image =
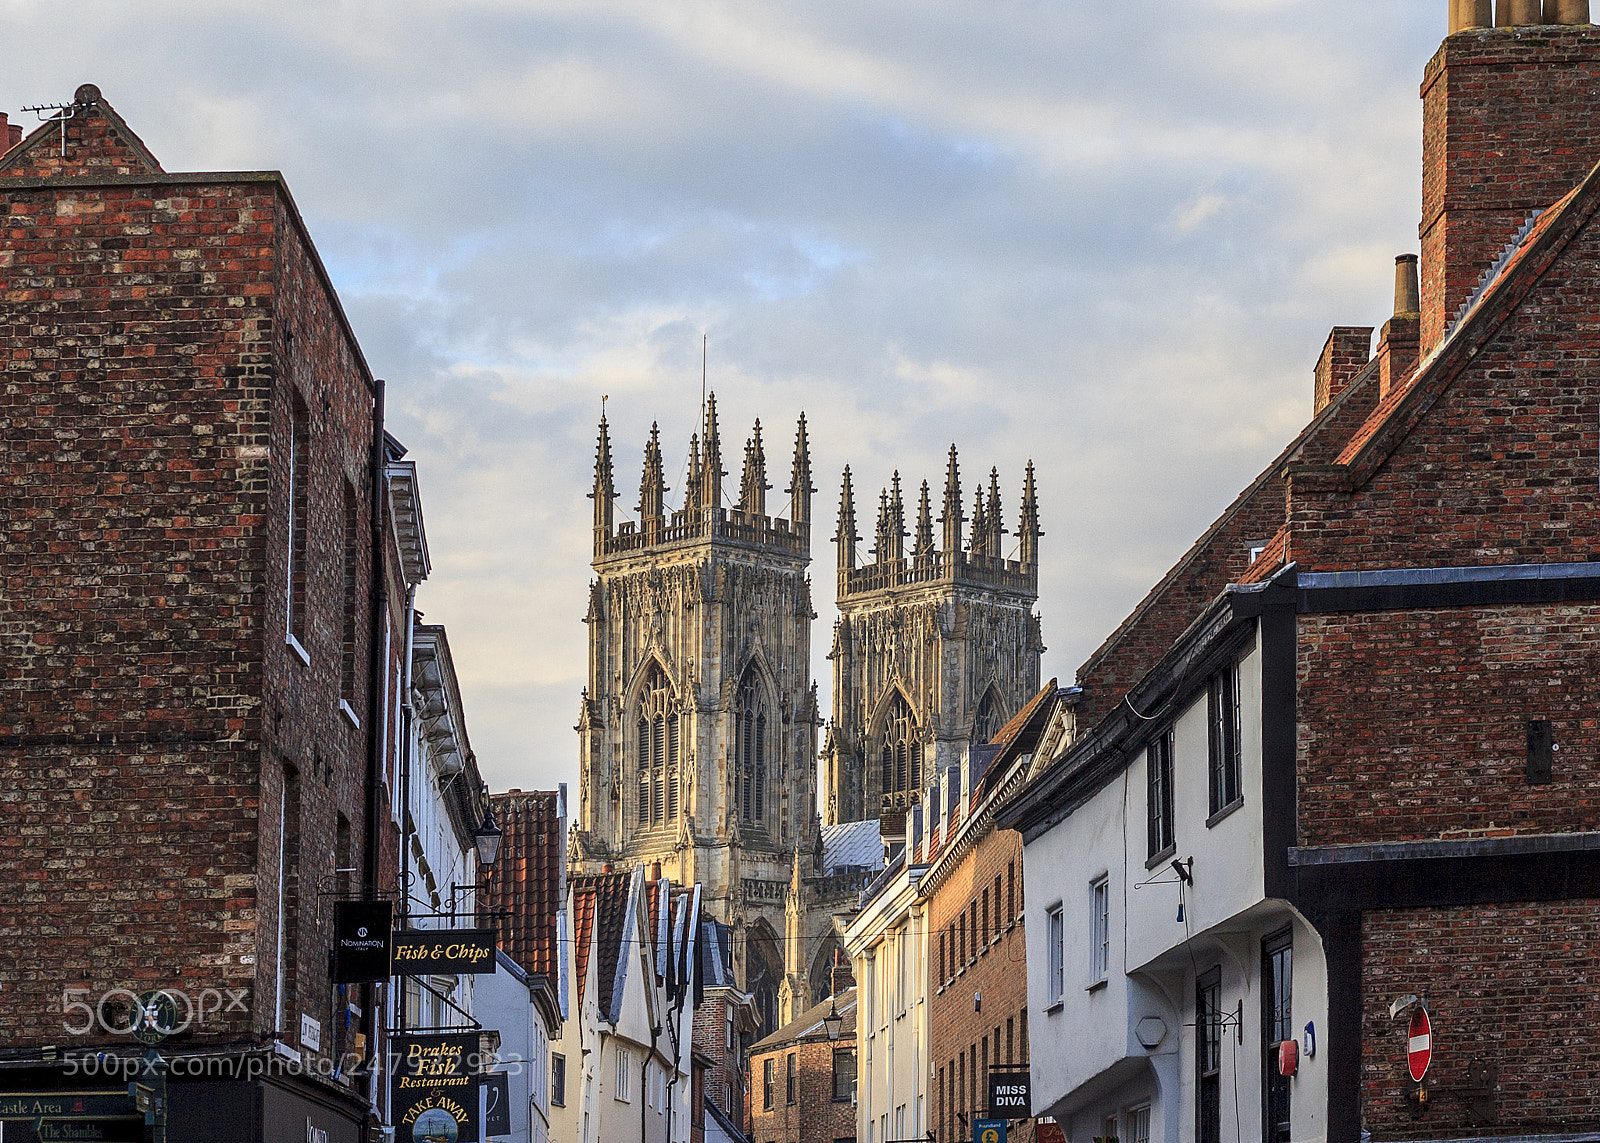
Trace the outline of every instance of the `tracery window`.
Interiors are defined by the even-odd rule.
[[[676,819],[678,807],[679,717],[671,685],[659,664],[653,664],[637,701],[636,735],[638,796],[637,821],[640,826],[660,825]]]
[[[988,689],[981,701],[975,718],[972,742],[976,744],[989,744],[1004,724],[1003,712],[993,689]]]
[[[752,668],[747,670],[738,692],[734,714],[735,746],[736,797],[741,820],[750,825],[764,825],[766,812],[768,711],[763,687],[756,671]]]
[[[902,695],[896,694],[883,726],[879,757],[881,772],[881,788],[886,798],[920,789],[922,782],[922,747],[913,713]]]

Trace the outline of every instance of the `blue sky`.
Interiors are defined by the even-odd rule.
[[[947,445],[959,444],[968,480],[998,465],[1011,528],[1025,460],[1036,461],[1042,506],[1045,673],[1066,677],[1310,414],[1312,365],[1333,324],[1380,325],[1390,310],[1394,255],[1418,249],[1421,70],[1445,33],[1446,1],[1206,0],[1133,6],[1074,0],[451,0],[248,4],[226,0],[0,0],[7,54],[0,110],[68,100],[79,83],[95,82],[170,170],[282,169],[375,368],[389,383],[391,428],[418,461],[435,573],[418,599],[429,621],[448,625],[479,765],[495,789],[575,780],[577,694],[583,682],[593,431],[607,394],[625,509],[632,506],[644,438],[658,419],[675,497],[699,399],[701,333],[733,450],[759,415],[774,467],[785,472],[795,416],[807,412],[817,471],[816,676],[826,695],[833,506],[845,462],[868,501],[897,468],[910,486],[940,479]]]

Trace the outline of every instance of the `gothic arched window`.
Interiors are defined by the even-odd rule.
[[[752,668],[747,670],[738,692],[734,714],[735,748],[736,799],[741,820],[750,825],[761,825],[765,823],[767,788],[767,746],[768,712],[763,688],[758,673]]]
[[[637,700],[636,731],[638,798],[637,819],[639,826],[659,825],[675,820],[678,810],[679,722],[675,699],[670,683],[659,664],[653,664]]]
[[[904,697],[897,693],[884,721],[879,752],[879,760],[881,771],[881,788],[885,796],[919,790],[922,782],[922,747],[914,715]]]
[[[974,744],[989,744],[1004,725],[1004,714],[994,690],[989,688],[980,703],[975,719],[972,740]]]

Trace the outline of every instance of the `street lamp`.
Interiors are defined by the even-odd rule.
[[[836,1000],[830,999],[830,1013],[822,1019],[830,1041],[837,1041],[841,1033],[843,1018],[841,1014],[837,1011]]]
[[[496,860],[504,833],[495,822],[491,810],[486,807],[484,819],[474,836],[480,865],[492,866]]]

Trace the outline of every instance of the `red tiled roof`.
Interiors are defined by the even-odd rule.
[[[1286,561],[1288,549],[1288,526],[1284,525],[1274,536],[1262,550],[1255,561],[1238,581],[1242,584],[1262,582],[1270,578]]]
[[[558,812],[558,793],[552,792],[504,793],[490,796],[493,813],[503,833],[500,855],[491,870],[485,897],[488,910],[509,915],[497,918],[501,948],[528,973],[544,973],[553,980],[558,969],[556,917],[563,904],[562,833],[565,824]]]
[[[632,873],[611,873],[573,878],[572,882],[574,953],[574,965],[577,976],[577,1002],[581,1007],[591,949],[595,947],[598,993],[602,1014],[608,1019],[612,1018],[611,1006],[617,970],[621,957]]]

